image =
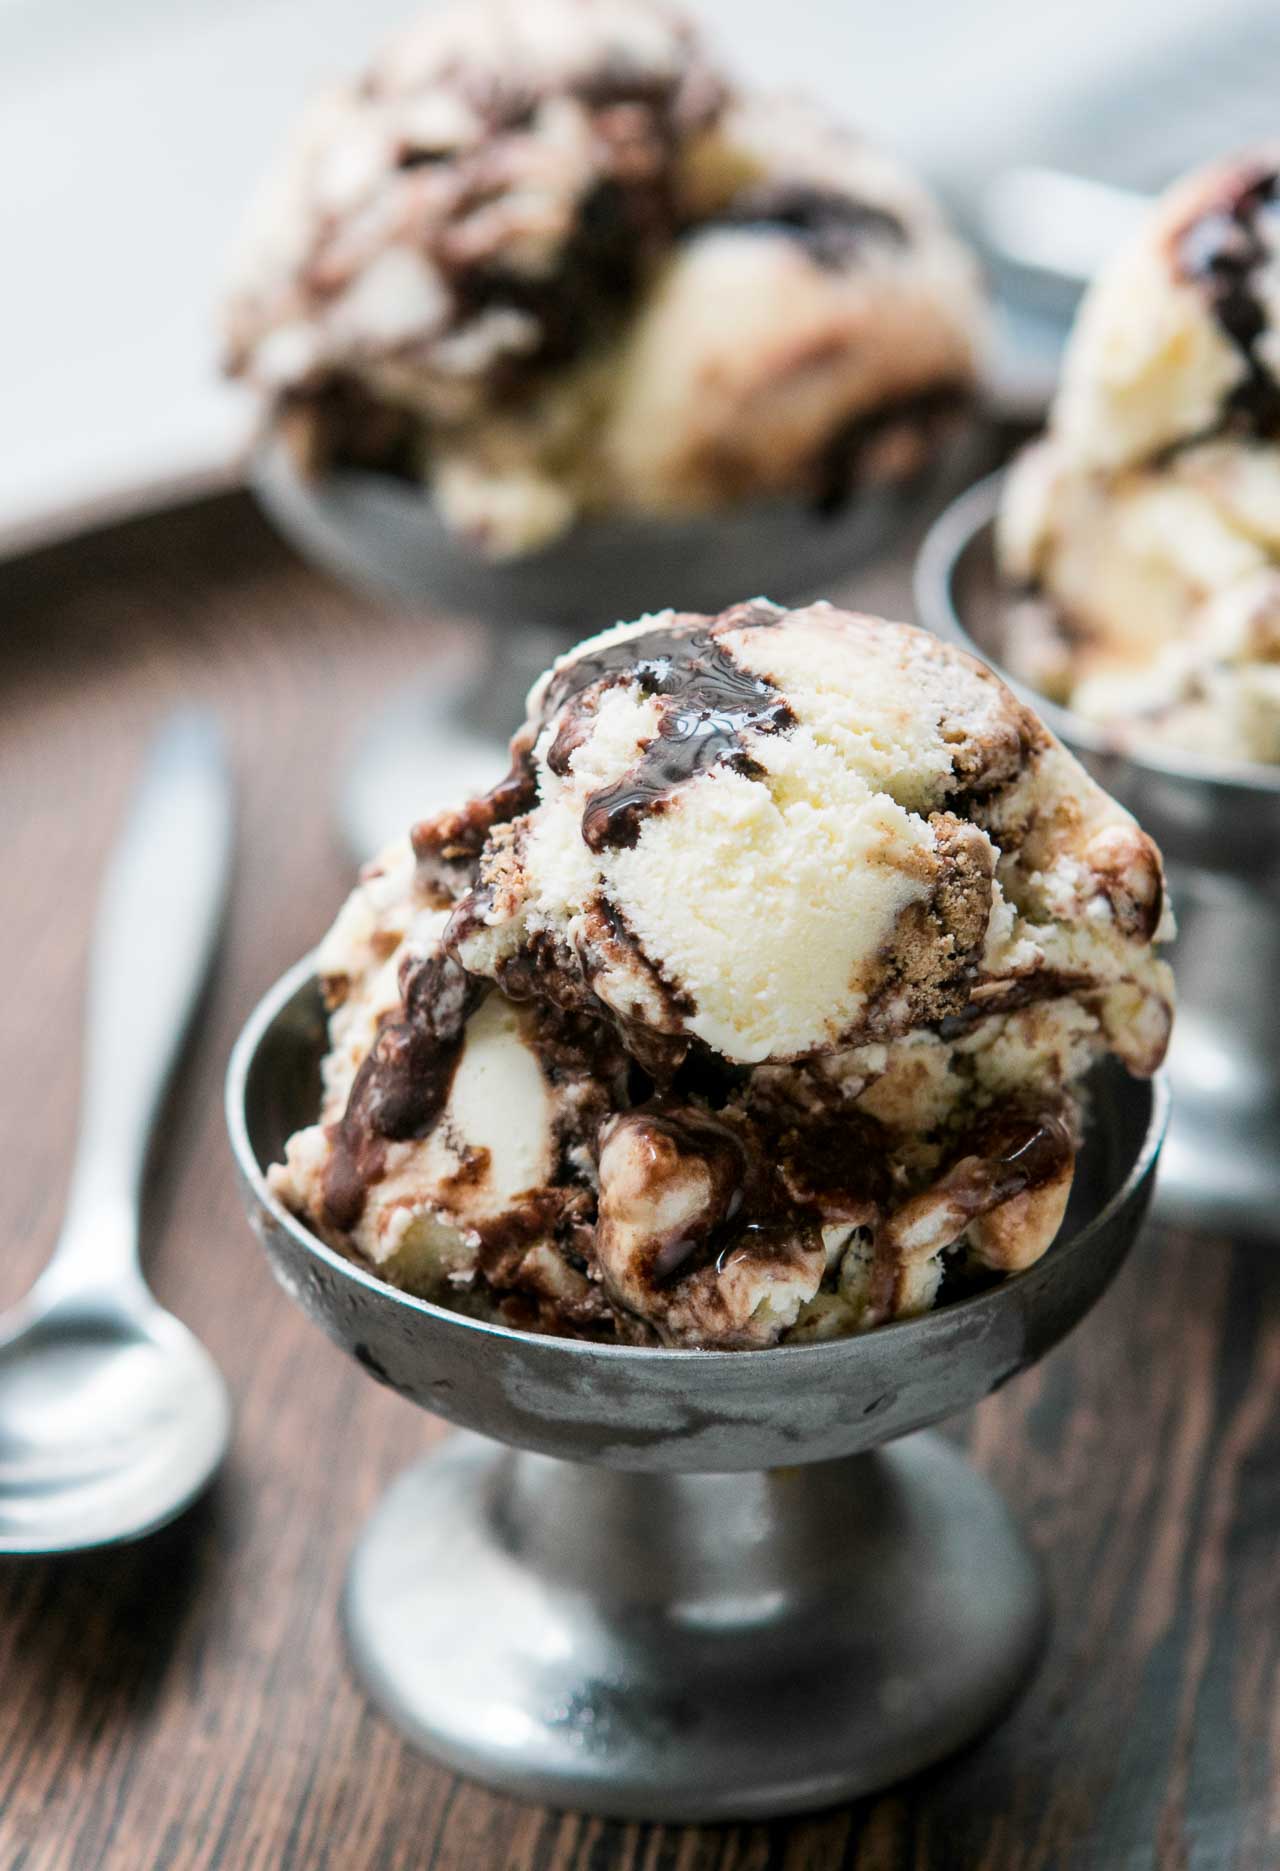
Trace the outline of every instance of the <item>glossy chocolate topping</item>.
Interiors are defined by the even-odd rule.
[[[739,1132],[708,1114],[685,1108],[678,1111],[663,1111],[660,1106],[649,1106],[634,1115],[646,1133],[668,1139],[679,1157],[696,1156],[709,1172],[712,1192],[696,1224],[660,1243],[649,1272],[654,1284],[662,1285],[723,1252],[741,1232],[733,1223],[748,1224],[742,1213],[749,1170],[748,1152]]]
[[[813,185],[798,182],[765,184],[740,191],[712,224],[765,232],[784,232],[796,240],[819,266],[838,272],[857,260],[871,242],[901,247],[907,243],[907,231],[902,221],[889,211]]]
[[[462,807],[442,812],[415,824],[411,831],[411,842],[418,868],[418,881],[436,900],[454,901],[472,886],[481,854],[491,832],[533,808],[537,798],[536,776],[527,735],[517,735],[512,746],[513,764],[507,775],[486,793],[469,799]]]
[[[1050,1110],[1029,1114],[1000,1109],[974,1127],[958,1149],[953,1167],[944,1179],[949,1199],[958,1200],[974,1219],[1021,1194],[1057,1180],[1072,1162],[1076,1149],[1066,1117]]]
[[[957,427],[974,402],[971,385],[945,381],[924,390],[894,398],[851,419],[824,442],[811,473],[813,498],[819,514],[835,515],[861,486],[875,478],[875,460],[887,450],[909,449],[922,466],[948,432]],[[895,472],[886,477],[892,479],[910,478]]]
[[[1094,985],[1091,977],[1083,972],[1062,969],[1036,968],[1021,976],[1012,976],[1005,979],[977,979],[966,1005],[938,1020],[936,1030],[940,1038],[949,1042],[962,1038],[983,1021],[995,1015],[1002,1015],[1043,1002],[1085,995]]]
[[[824,1221],[871,1225],[888,1201],[891,1185],[888,1167],[892,1144],[882,1125],[869,1114],[845,1107],[807,1112],[779,1130],[774,1150],[779,1171],[798,1208],[820,1210]]]
[[[1271,262],[1275,243],[1280,243],[1280,178],[1274,170],[1254,173],[1209,212],[1198,217],[1182,233],[1176,244],[1176,263],[1183,278],[1205,288],[1216,320],[1244,360],[1247,375],[1228,397],[1225,426],[1268,438],[1280,433],[1280,386],[1258,349],[1268,329],[1268,312],[1258,290],[1258,274]]]
[[[627,1275],[638,1289],[664,1295],[701,1273],[719,1273],[744,1259],[783,1265],[814,1239],[820,1224],[817,1208],[793,1196],[752,1125],[659,1097],[627,1113],[620,1120],[650,1160],[651,1197],[659,1194],[668,1178],[678,1182],[687,1164],[693,1161],[707,1179],[707,1195],[695,1215],[684,1214],[680,1223],[665,1234],[654,1234]]]
[[[449,955],[437,952],[408,964],[402,975],[403,1017],[385,1022],[357,1074],[343,1118],[331,1128],[332,1151],[326,1171],[324,1195],[325,1217],[334,1228],[349,1230],[359,1220],[368,1187],[382,1175],[386,1143],[426,1136],[447,1100],[468,1020],[488,986],[470,978]]]
[[[592,851],[634,845],[645,817],[662,807],[683,783],[720,764],[749,776],[760,772],[743,739],[748,732],[777,733],[795,726],[795,716],[785,698],[764,679],[741,668],[721,639],[728,630],[771,627],[782,613],[764,603],[736,607],[714,619],[686,613],[645,633],[601,646],[560,669],[550,683],[543,708],[544,721],[562,713],[561,725],[547,757],[551,771],[564,775],[573,752],[582,742],[601,691],[621,681],[634,682],[643,695],[661,698],[658,731],[637,762],[617,783],[590,796],[581,821],[584,840]]]

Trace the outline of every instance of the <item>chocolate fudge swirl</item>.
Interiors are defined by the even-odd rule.
[[[454,901],[473,889],[482,851],[493,829],[527,813],[537,803],[537,785],[529,738],[522,732],[512,742],[512,766],[508,773],[488,792],[468,800],[462,807],[439,813],[414,825],[410,833],[419,883],[438,907]]]
[[[960,1200],[975,1218],[1022,1194],[1057,1180],[1075,1158],[1075,1147],[1070,1128],[1063,1113],[1051,1109],[1033,1113],[1004,1108],[995,1111],[976,1124],[955,1152],[952,1169],[942,1181],[951,1198]]]
[[[684,1275],[722,1250],[725,1236],[741,1218],[750,1166],[744,1142],[733,1128],[710,1115],[689,1109],[665,1111],[658,1104],[637,1111],[636,1119],[648,1133],[665,1137],[680,1157],[694,1156],[704,1164],[711,1184],[705,1209],[696,1224],[670,1236],[658,1246],[648,1273],[652,1282],[658,1286]]]
[[[922,464],[950,431],[955,430],[974,403],[972,387],[956,379],[890,399],[857,415],[822,442],[809,476],[815,512],[830,518],[840,513],[860,488],[875,478],[870,466],[878,450],[895,441],[906,442],[919,452]]]
[[[901,219],[890,211],[814,185],[784,182],[764,184],[741,191],[713,220],[710,225],[791,235],[819,266],[830,271],[841,271],[857,261],[872,243],[902,248],[908,244],[908,233]]]
[[[727,1121],[709,1111],[659,1098],[626,1112],[617,1122],[648,1142],[667,1145],[678,1161],[692,1159],[701,1165],[709,1183],[706,1199],[698,1214],[650,1243],[644,1265],[635,1269],[635,1276],[656,1293],[710,1267],[719,1272],[741,1257],[787,1264],[798,1241],[804,1241],[819,1225],[817,1208],[794,1197],[751,1129]]]
[[[1273,241],[1280,242],[1280,176],[1273,170],[1251,170],[1214,209],[1197,217],[1179,236],[1174,254],[1181,277],[1204,288],[1217,321],[1242,358],[1247,374],[1228,397],[1222,426],[1266,439],[1280,434],[1280,385],[1260,354],[1258,346],[1268,329],[1268,312],[1258,292],[1258,276],[1273,258],[1266,236],[1269,224]]]
[[[432,1129],[447,1099],[462,1047],[467,1021],[488,988],[470,976],[447,954],[437,953],[410,963],[402,973],[403,1017],[384,1022],[356,1077],[343,1118],[329,1129],[332,1152],[325,1174],[324,1203],[326,1221],[337,1230],[349,1230],[359,1221],[369,1187],[384,1174],[387,1142],[422,1138]]]
[[[546,759],[551,771],[564,776],[572,753],[585,740],[601,692],[621,680],[634,682],[644,695],[661,699],[658,730],[630,771],[614,784],[590,795],[581,820],[585,844],[593,851],[634,845],[646,816],[661,808],[684,783],[720,764],[751,777],[762,771],[743,743],[747,732],[778,733],[794,727],[796,718],[785,698],[766,680],[741,668],[720,639],[729,630],[772,627],[781,612],[762,603],[737,606],[714,619],[688,613],[643,634],[604,645],[559,669],[548,687],[543,708],[544,722],[561,713],[561,724]]]

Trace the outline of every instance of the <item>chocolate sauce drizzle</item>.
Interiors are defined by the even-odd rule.
[[[575,226],[566,241],[553,272],[526,275],[499,261],[468,265],[450,258],[447,231],[438,261],[453,284],[457,323],[464,325],[495,309],[527,313],[538,331],[535,346],[509,358],[493,378],[494,394],[518,398],[543,371],[572,363],[591,347],[593,337],[612,328],[622,308],[636,295],[645,266],[671,237],[673,216],[661,175],[645,183],[602,179],[580,201]]]
[[[529,811],[537,802],[537,784],[529,737],[522,731],[512,743],[513,764],[507,775],[486,793],[469,799],[461,808],[443,811],[415,824],[410,833],[420,883],[438,895],[455,900],[474,885],[475,876],[486,841],[497,826],[505,824]]]
[[[957,1201],[975,1219],[1026,1192],[1056,1181],[1074,1158],[1072,1134],[1064,1116],[1056,1112],[1021,1113],[1004,1108],[975,1126],[959,1147],[954,1159],[955,1167],[942,1179],[950,1198]]]
[[[965,1036],[985,1020],[1044,1002],[1085,994],[1097,984],[1087,972],[1042,967],[991,985],[980,977],[967,1003],[957,1011],[946,1015],[935,1023],[934,1029],[942,1040],[950,1043]]]
[[[655,810],[685,781],[719,763],[748,774],[759,771],[740,738],[749,730],[776,733],[795,724],[791,708],[769,683],[742,670],[717,638],[726,629],[772,626],[781,612],[761,604],[740,606],[713,619],[689,613],[644,635],[598,648],[557,672],[547,689],[542,718],[566,711],[548,760],[553,770],[564,773],[570,753],[588,731],[598,693],[617,681],[636,680],[643,692],[664,699],[658,732],[635,767],[615,785],[589,798],[582,833],[591,849],[634,843],[645,814]],[[469,976],[447,950],[410,963],[402,979],[403,1013],[383,1026],[354,1083],[344,1117],[331,1128],[332,1149],[323,1191],[326,1218],[335,1229],[348,1230],[359,1221],[369,1186],[383,1175],[387,1142],[426,1136],[447,1100],[469,1016],[487,985]],[[420,869],[456,891],[472,882],[484,842],[494,827],[529,809],[537,799],[528,733],[516,742],[512,771],[490,794],[414,828],[413,842]],[[455,920],[475,917],[483,906],[484,886],[473,886],[455,911]],[[513,975],[500,983],[511,998],[522,998],[521,982]]]
[[[831,271],[842,271],[858,259],[872,241],[900,248],[908,243],[905,224],[890,211],[814,185],[796,182],[761,185],[741,191],[709,224],[763,232],[780,231],[793,237],[819,266]]]
[[[565,775],[572,753],[585,739],[600,691],[622,680],[634,682],[645,696],[661,698],[658,732],[643,750],[639,761],[619,781],[589,796],[582,818],[583,839],[592,851],[635,845],[645,817],[663,807],[680,785],[720,764],[751,777],[762,771],[743,743],[747,732],[778,733],[794,727],[796,718],[785,698],[766,680],[742,669],[719,639],[728,630],[772,627],[782,613],[771,606],[747,603],[713,618],[685,614],[648,632],[599,647],[556,672],[545,697],[544,720],[565,711],[547,759],[552,772]]]
[[[1265,438],[1280,434],[1280,385],[1257,351],[1268,328],[1268,313],[1256,290],[1255,276],[1272,258],[1263,231],[1268,220],[1280,239],[1280,175],[1269,170],[1256,175],[1209,212],[1198,217],[1179,235],[1175,260],[1183,278],[1206,289],[1213,314],[1246,365],[1246,376],[1227,397],[1223,427]]]
[[[860,487],[872,477],[874,459],[890,438],[909,437],[916,442],[921,463],[934,453],[951,429],[955,428],[973,402],[972,387],[961,382],[943,381],[923,390],[899,397],[856,415],[823,442],[811,472],[813,505],[819,515],[830,517],[840,514]]]
[[[788,1262],[798,1243],[812,1237],[821,1224],[816,1209],[794,1200],[751,1127],[732,1124],[700,1108],[657,1099],[626,1114],[625,1121],[669,1142],[679,1157],[697,1158],[711,1182],[707,1198],[697,1217],[651,1245],[645,1267],[634,1270],[653,1293],[660,1293],[712,1266],[718,1274],[742,1260]]]
[[[384,1023],[356,1076],[343,1118],[330,1127],[331,1154],[325,1172],[324,1205],[326,1219],[333,1228],[345,1231],[357,1225],[370,1187],[384,1172],[386,1143],[424,1137],[432,1128],[447,1099],[461,1051],[467,1021],[483,996],[487,985],[468,976],[447,953],[436,952],[407,964],[402,973],[403,1016]]]
[[[742,1215],[749,1173],[749,1159],[744,1141],[734,1129],[711,1115],[687,1108],[665,1111],[658,1105],[650,1105],[633,1114],[648,1132],[667,1138],[680,1157],[693,1156],[700,1160],[709,1174],[711,1189],[704,1209],[694,1226],[661,1242],[647,1271],[653,1286],[664,1286],[723,1254],[739,1237],[742,1227],[750,1225]]]

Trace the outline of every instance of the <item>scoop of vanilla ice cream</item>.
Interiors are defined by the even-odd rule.
[[[668,613],[596,637],[563,659],[531,695],[527,739],[537,803],[483,858],[481,890],[455,913],[450,940],[463,967],[518,990],[531,965],[560,991],[651,1037],[682,1045],[695,1040],[737,1064],[792,1059],[898,1033],[958,1011],[978,991],[995,1001],[1011,982],[1045,970],[1082,971],[1096,983],[1136,981],[1161,1006],[1169,998],[1162,968],[1120,926],[1111,840],[1131,853],[1144,944],[1162,913],[1159,862],[1150,843],[988,671],[922,632],[816,604],[790,613],[759,601],[711,619]],[[697,764],[719,735],[721,756]]]
[[[1052,423],[1073,460],[1106,470],[1135,465],[1215,433],[1234,415],[1239,434],[1271,429],[1275,420],[1276,372],[1280,370],[1280,211],[1276,203],[1280,142],[1201,170],[1172,187],[1161,199],[1132,245],[1108,264],[1084,298],[1066,355]]]
[[[523,1031],[520,1011],[495,996],[469,1022],[449,1093],[438,1122],[425,1141],[405,1140],[388,1145],[382,1170],[346,1238],[382,1277],[411,1291],[433,1293],[453,1284],[463,1296],[474,1278],[481,1227],[503,1219],[540,1194],[550,1179],[553,1163],[554,1112],[551,1091]],[[289,1141],[284,1164],[272,1170],[272,1191],[289,1206],[324,1216],[332,1145],[323,1126],[297,1132]]]
[[[580,208],[595,190],[609,186],[619,239],[643,233],[628,217],[670,163],[659,143],[689,133],[714,115],[720,89],[692,23],[647,0],[485,0],[432,11],[383,49],[360,79],[317,98],[291,134],[277,169],[265,181],[242,235],[226,317],[232,366],[271,391],[304,387],[324,371],[341,368],[444,419],[484,403],[505,365],[549,343],[548,324],[561,316],[559,271],[581,257],[569,250],[581,234]],[[600,121],[597,97],[633,114],[623,123]]]
[[[224,314],[227,368],[257,388],[270,421],[305,471],[320,472],[337,461],[432,483],[446,518],[495,554],[529,550],[571,522],[577,508],[551,464],[586,419],[591,403],[573,379],[583,356],[610,342],[620,311],[673,235],[674,170],[685,144],[716,117],[722,89],[693,23],[651,0],[463,0],[430,12],[380,51],[362,76],[317,98],[297,125],[247,217]],[[534,405],[525,423],[511,413],[526,398]]]
[[[1280,693],[1276,570],[1280,567],[1280,145],[1204,170],[1169,191],[1132,247],[1105,269],[1082,303],[1045,437],[1018,459],[1008,480],[998,527],[998,549],[1005,574],[1044,601],[1026,607],[1011,631],[1006,659],[1015,672],[1125,738],[1158,741],[1226,759],[1280,759]]]

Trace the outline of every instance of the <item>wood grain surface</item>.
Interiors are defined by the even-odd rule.
[[[331,829],[333,765],[380,696],[415,670],[445,628],[378,614],[297,565],[238,497],[135,524],[0,570],[0,1241],[0,1304],[21,1292],[55,1237],[73,1136],[82,974],[96,881],[149,728],[176,697],[211,699],[233,732],[240,789],[240,847],[234,909],[220,969],[155,1157],[148,1258],[160,1296],[203,1336],[227,1373],[239,1410],[232,1458],[214,1492],[179,1524],[134,1548],[54,1562],[0,1562],[0,1869],[32,1871],[835,1871],[835,1867],[1215,1871],[1280,1864],[1280,1253],[1223,1240],[1149,1230],[1109,1297],[1067,1345],[956,1427],[1007,1495],[1046,1561],[1056,1610],[1051,1648],[1034,1684],[1005,1724],[958,1760],[880,1798],[800,1822],[697,1830],[624,1826],[558,1815],[493,1796],[414,1756],[365,1704],[345,1674],[335,1610],[350,1543],[383,1488],[439,1429],[344,1360],[276,1290],[241,1215],[222,1127],[219,1082],[232,1036],[261,990],[315,938],[343,895],[349,872]],[[905,555],[852,587],[860,600],[906,614]]]

